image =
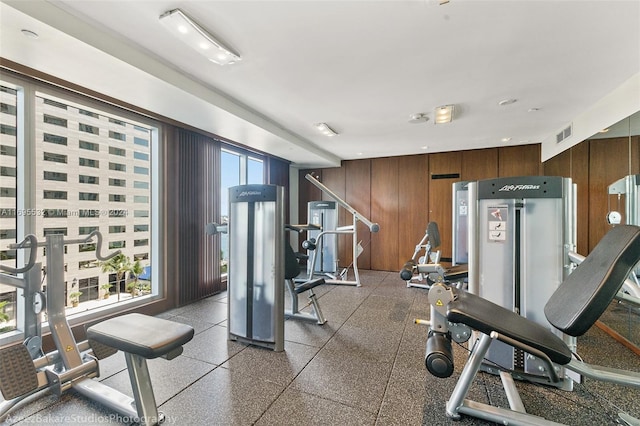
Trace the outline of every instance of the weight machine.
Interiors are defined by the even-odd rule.
[[[324,279],[328,283],[361,286],[357,263],[357,259],[363,250],[357,235],[357,225],[359,221],[363,223],[374,233],[379,231],[379,225],[370,221],[323,184],[310,174],[306,174],[305,178],[324,193],[331,197],[335,202],[346,210],[352,215],[353,220],[352,225],[338,227],[333,230],[323,230],[318,234],[314,240],[305,240],[302,247],[312,251],[311,262],[309,266],[309,279],[313,279],[315,272],[318,255],[317,247],[322,244],[324,238],[328,238],[329,235],[333,235],[348,234],[352,235],[352,251],[353,259],[351,264],[340,272],[338,279]],[[350,281],[346,279],[349,266],[353,266],[355,280]]]
[[[1,270],[15,275],[0,273],[0,282],[18,288],[25,299],[24,343],[6,347],[0,350],[0,391],[4,399],[0,403],[0,419],[20,404],[47,392],[60,396],[66,390],[73,389],[84,396],[98,402],[128,419],[144,426],[160,424],[165,416],[158,412],[146,360],[159,357],[170,360],[182,354],[182,345],[191,340],[194,334],[193,327],[162,319],[138,314],[129,314],[105,320],[87,328],[87,340],[77,343],[65,315],[64,268],[64,246],[71,244],[86,244],[96,239],[96,257],[103,262],[116,255],[119,250],[107,256],[102,255],[102,235],[94,230],[88,237],[81,239],[64,239],[63,235],[47,235],[45,243],[39,243],[34,235],[29,235],[21,243],[10,245],[11,249],[29,249],[29,259],[25,266],[18,268],[0,266]],[[119,351],[124,351],[133,393],[132,398],[92,378],[99,377],[99,361]],[[42,349],[41,316],[46,309],[49,326],[56,350],[45,354]],[[47,256],[47,284],[46,293],[42,293],[40,276],[41,264],[35,262],[37,247],[45,247]]]
[[[513,380],[523,374],[506,366],[499,372],[510,408],[506,409],[467,399],[468,392],[477,374],[481,369],[492,345],[500,343],[523,353],[527,359],[539,365],[537,382],[563,388],[562,368],[569,371],[574,378],[579,380],[583,377],[640,388],[640,373],[636,372],[587,364],[574,355],[574,349],[561,336],[581,337],[595,323],[612,301],[635,266],[640,260],[640,226],[620,225],[609,231],[593,250],[554,291],[544,306],[544,315],[549,325],[543,325],[512,310],[469,292],[461,291],[437,282],[429,291],[432,316],[430,321],[416,321],[430,326],[425,362],[428,370],[436,377],[449,377],[453,372],[453,360],[450,340],[465,341],[475,334],[470,354],[446,406],[446,416],[456,420],[466,415],[501,424],[528,425],[554,425],[558,424],[527,413]],[[625,413],[619,414],[621,424],[638,425],[640,420]]]
[[[407,287],[416,287],[428,289],[435,282],[444,281],[445,270],[440,263],[441,252],[438,249],[441,243],[438,227],[436,222],[429,222],[424,235],[420,241],[416,246],[412,257],[403,266],[400,272],[400,277],[407,283]],[[423,255],[419,254],[424,251]]]

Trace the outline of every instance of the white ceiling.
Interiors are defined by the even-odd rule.
[[[341,160],[470,149],[543,142],[640,72],[640,1],[584,0],[454,0],[440,6],[438,0],[352,1],[306,0],[273,1],[174,1],[160,0],[130,1],[3,1],[0,5],[0,56],[84,86],[254,148],[280,156],[301,167],[337,166]],[[178,7],[243,56],[241,62],[221,68],[181,44],[159,23],[159,14]],[[424,112],[432,118],[434,106],[456,104],[456,119],[447,125],[408,124],[409,114]],[[341,134],[333,139],[319,134],[312,125],[324,121]],[[41,36],[36,40],[21,35],[24,28],[37,32]],[[498,106],[499,101],[512,98],[518,101],[508,106]]]

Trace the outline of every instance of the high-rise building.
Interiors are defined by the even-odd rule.
[[[3,87],[1,93],[0,184],[0,248],[4,247],[22,237],[17,234],[17,224],[22,216],[29,217],[32,229],[39,241],[44,241],[47,234],[62,234],[71,238],[81,238],[98,229],[104,237],[103,251],[120,250],[134,262],[139,259],[141,266],[150,266],[151,188],[151,128],[147,125],[40,93],[35,95],[35,116],[34,143],[31,151],[35,171],[31,171],[32,187],[35,193],[27,195],[33,208],[19,209],[17,199],[19,177],[17,159],[16,115],[17,103],[15,90]],[[96,243],[65,246],[65,275],[68,302],[71,292],[81,292],[80,302],[102,298],[106,290],[100,288],[104,284],[115,281],[115,274],[102,271],[101,265],[95,255]],[[2,249],[0,261],[15,267],[16,251]],[[0,288],[0,299],[11,300],[14,288]],[[46,248],[39,248],[39,260],[46,256]]]

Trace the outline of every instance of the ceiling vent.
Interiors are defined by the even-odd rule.
[[[572,134],[572,124],[570,124],[570,125],[556,135],[556,142],[559,143],[570,137]]]

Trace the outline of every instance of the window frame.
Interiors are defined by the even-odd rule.
[[[39,123],[36,113],[36,93],[46,96],[51,102],[62,100],[61,104],[71,104],[87,110],[96,110],[108,116],[120,117],[133,122],[138,127],[149,129],[149,139],[147,143],[149,150],[149,195],[150,199],[149,212],[149,244],[147,248],[152,274],[152,294],[67,316],[72,327],[78,324],[94,321],[102,317],[163,300],[167,298],[167,287],[161,260],[164,252],[164,212],[161,208],[164,204],[163,195],[164,180],[161,171],[164,167],[163,150],[161,144],[164,129],[162,123],[132,111],[127,111],[96,99],[31,79],[7,73],[1,73],[0,80],[3,86],[16,90],[17,94],[16,121],[16,162],[18,170],[16,178],[16,211],[25,211],[35,209],[36,199],[35,193],[37,173],[43,174],[37,164],[47,160],[43,158],[36,158],[36,127]],[[20,328],[24,323],[25,304],[22,290],[17,288],[16,299],[16,316],[17,330],[0,333],[0,346],[21,341],[25,332]],[[37,232],[35,228],[35,217],[26,215],[17,215],[16,220],[17,243],[27,234]],[[17,250],[16,255],[17,265],[25,265],[28,254],[25,250]],[[48,323],[42,322],[42,334],[49,333]],[[39,254],[37,261],[46,262],[46,258]],[[61,164],[68,164],[69,158],[67,155],[66,162]],[[4,240],[0,250],[6,245]],[[59,161],[48,161],[53,164]],[[91,122],[88,116],[86,121]]]

